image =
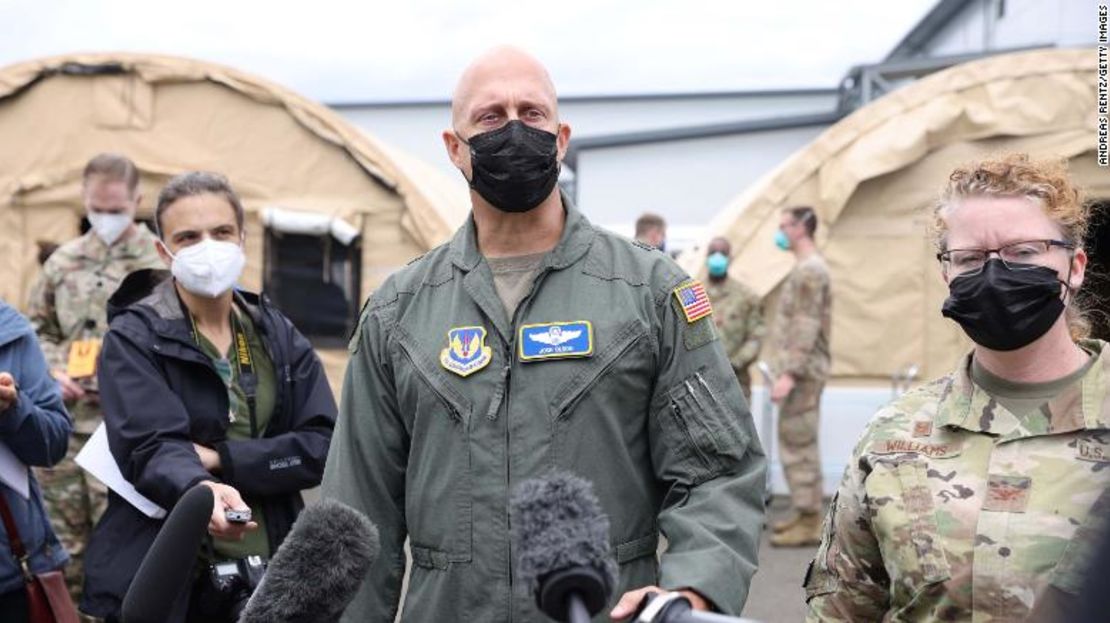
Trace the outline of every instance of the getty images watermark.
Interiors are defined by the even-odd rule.
[[[1110,167],[1110,112],[1110,102],[1108,102],[1108,74],[1110,70],[1108,63],[1108,42],[1108,9],[1106,4],[1100,4],[1098,8],[1098,78],[1097,97],[1098,119],[1098,145],[1097,156],[1099,167]]]

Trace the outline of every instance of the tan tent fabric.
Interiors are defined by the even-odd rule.
[[[86,54],[37,60],[0,69],[0,208],[0,262],[8,271],[0,284],[0,297],[23,307],[30,283],[37,271],[34,242],[40,239],[61,242],[75,237],[81,213],[79,196],[81,171],[88,158],[101,151],[121,152],[134,160],[142,172],[143,215],[149,217],[159,188],[170,176],[191,168],[225,173],[243,197],[248,213],[248,263],[243,282],[252,289],[261,286],[263,235],[258,213],[268,206],[327,213],[343,219],[359,229],[363,237],[363,298],[394,269],[447,238],[468,214],[466,186],[355,129],[330,109],[264,80],[219,65],[172,57],[134,54]]]
[[[813,205],[821,218],[817,239],[832,271],[834,302],[832,336],[833,378],[882,380],[914,363],[922,368],[923,379],[947,372],[968,344],[956,325],[940,316],[939,310],[946,293],[925,229],[930,209],[951,170],[958,164],[995,152],[1024,151],[1036,157],[1068,157],[1073,175],[1095,197],[1110,198],[1110,171],[1098,168],[1095,158],[1096,52],[1088,49],[1026,52],[992,57],[950,68],[900,89],[854,112],[833,126],[739,196],[711,222],[708,232],[730,238],[735,256],[730,273],[767,297],[768,311],[773,317],[776,289],[793,265],[792,255],[777,250],[772,243],[782,207]],[[697,268],[703,255],[695,250],[683,258],[688,268]]]

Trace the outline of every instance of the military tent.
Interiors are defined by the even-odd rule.
[[[1018,151],[1037,157],[1066,157],[1072,175],[1103,208],[1110,199],[1110,170],[1097,164],[1096,53],[1093,49],[1059,49],[1022,52],[985,58],[943,70],[895,91],[845,117],[737,197],[711,223],[708,231],[728,237],[735,248],[731,274],[767,297],[766,306],[772,317],[778,288],[793,265],[793,256],[775,249],[773,239],[782,208],[812,204],[821,219],[816,242],[830,265],[833,287],[832,376],[840,380],[884,381],[913,365],[918,367],[920,378],[931,378],[950,370],[969,344],[957,326],[939,314],[946,291],[926,230],[931,208],[953,167],[988,154]],[[1096,272],[1110,273],[1110,219],[1103,219],[1088,241]],[[695,251],[683,259],[691,269],[703,256]],[[1089,279],[1090,287],[1106,291],[1106,280]]]
[[[7,272],[0,282],[0,297],[22,307],[37,271],[35,245],[38,240],[62,242],[77,236],[83,213],[80,198],[81,172],[88,158],[101,151],[119,152],[133,159],[140,170],[143,199],[139,217],[150,219],[159,188],[169,177],[189,169],[209,170],[224,173],[242,196],[248,214],[247,265],[242,282],[248,289],[265,289],[306,333],[339,338],[351,328],[361,302],[391,272],[448,237],[467,215],[466,186],[358,130],[330,109],[265,80],[222,66],[193,60],[141,54],[84,54],[36,60],[0,69],[0,209],[0,262]]]

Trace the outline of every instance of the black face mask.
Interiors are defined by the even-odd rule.
[[[501,128],[473,136],[468,143],[471,155],[472,176],[468,183],[481,197],[500,210],[513,213],[528,212],[549,196],[557,181],[560,169],[557,159],[556,134],[528,126],[519,120],[513,120]]]
[[[1045,334],[1057,320],[1066,307],[1061,292],[1061,283],[1056,270],[1043,266],[1025,265],[1019,270],[1010,269],[1001,259],[990,258],[978,274],[953,277],[949,283],[950,295],[942,305],[942,315],[956,321],[976,344],[998,351],[1010,351],[1026,346]]]

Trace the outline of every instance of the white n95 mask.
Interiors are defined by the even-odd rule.
[[[215,298],[231,289],[239,278],[245,265],[245,256],[240,245],[233,242],[217,241],[206,237],[200,242],[182,249],[175,255],[171,253],[172,260],[171,273],[186,290],[195,295],[210,298]]]
[[[93,231],[106,245],[110,246],[115,243],[132,223],[132,215],[128,213],[108,213],[88,212],[87,218]]]

